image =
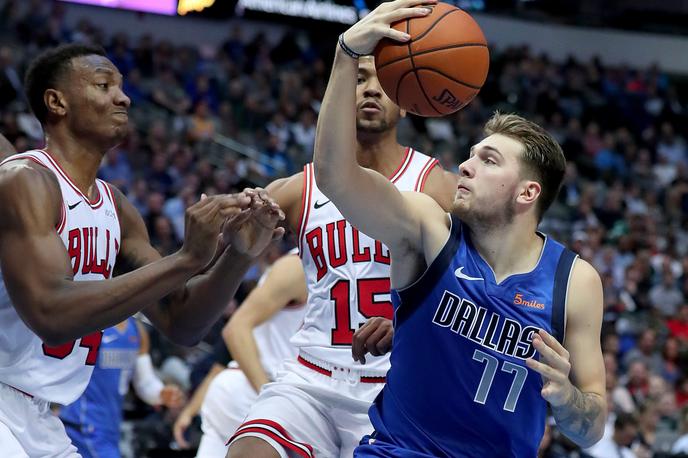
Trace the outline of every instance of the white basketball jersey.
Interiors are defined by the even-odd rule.
[[[284,359],[293,359],[297,356],[298,350],[290,340],[303,324],[306,308],[304,303],[293,303],[284,307],[268,320],[255,328],[253,333],[260,355],[262,366],[273,381]],[[261,285],[267,274],[267,270],[261,278],[258,284]]]
[[[303,328],[293,337],[292,342],[309,355],[344,368],[365,369],[366,373],[386,373],[389,367],[388,356],[375,357],[367,356],[365,367],[353,360],[351,353],[352,338],[355,331],[371,317],[380,316],[393,319],[393,309],[390,296],[390,259],[387,247],[359,231],[346,221],[338,210],[318,188],[315,182],[312,162],[304,167],[304,183],[302,211],[299,229],[299,247],[306,276],[309,294]],[[407,147],[405,155],[397,170],[389,179],[402,191],[422,191],[426,180],[432,169],[438,164],[437,160]]]
[[[0,382],[47,401],[63,404],[70,404],[82,394],[88,383],[97,357],[102,335],[100,331],[56,347],[47,347],[18,315],[8,295],[4,281],[0,281]],[[103,280],[111,277],[120,244],[120,227],[113,192],[105,182],[96,179],[97,197],[92,201],[78,189],[56,161],[46,151],[34,150],[7,158],[3,163],[19,160],[31,160],[52,171],[59,181],[62,197],[61,219],[56,229],[70,258],[75,281],[94,280]],[[85,314],[89,313],[88,304],[83,304]]]

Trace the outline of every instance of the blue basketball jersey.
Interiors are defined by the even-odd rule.
[[[386,385],[369,412],[380,446],[389,446],[397,450],[389,456],[427,456],[460,458],[509,457],[535,457],[544,430],[547,406],[540,393],[543,383],[541,376],[526,366],[525,359],[538,356],[532,344],[533,333],[542,328],[563,342],[565,323],[565,303],[569,278],[576,255],[559,243],[543,235],[544,247],[536,267],[529,273],[513,275],[498,283],[491,268],[476,251],[471,242],[467,227],[452,216],[450,237],[438,256],[419,280],[405,289],[392,291],[395,314],[395,333]]]
[[[125,331],[120,332],[115,326],[104,330],[97,362],[90,381],[83,395],[73,403],[63,408],[60,413],[60,417],[66,425],[73,429],[86,433],[96,432],[101,435],[119,438],[122,415],[123,399],[127,392],[129,384],[132,378],[136,360],[138,356],[140,347],[140,335],[134,318],[128,318]]]

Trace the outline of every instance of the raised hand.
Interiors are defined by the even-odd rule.
[[[252,257],[258,256],[273,241],[281,238],[285,231],[283,227],[277,227],[278,223],[284,220],[285,216],[277,203],[262,188],[250,189],[244,189],[243,194],[251,199],[249,208],[234,216],[229,218],[225,223],[222,231],[224,243],[229,244],[234,251]]]
[[[380,356],[390,351],[394,333],[393,324],[391,320],[381,317],[374,317],[370,319],[354,333],[352,345],[352,356],[355,361],[359,361],[362,365],[366,363],[365,356],[368,352],[375,356]]]
[[[409,35],[391,28],[390,25],[395,22],[407,18],[427,16],[431,11],[431,6],[437,3],[437,0],[396,0],[383,3],[346,31],[343,36],[346,46],[358,54],[364,55],[371,54],[379,41],[383,38],[388,38],[398,41],[405,42],[411,39]]]
[[[541,374],[544,383],[541,393],[542,397],[554,407],[562,406],[568,403],[573,395],[575,388],[569,379],[569,374],[571,369],[571,365],[569,361],[569,352],[552,336],[544,330],[540,330],[537,334],[534,334],[532,339],[533,345],[540,355],[540,361],[530,358],[526,360],[527,366]]]
[[[190,256],[202,268],[210,262],[217,249],[217,238],[226,220],[240,213],[242,209],[248,208],[251,203],[251,198],[243,193],[228,195],[202,196],[201,200],[187,209],[185,215],[185,236],[182,251]]]

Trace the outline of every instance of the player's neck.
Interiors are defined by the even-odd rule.
[[[536,267],[544,245],[544,239],[536,233],[536,227],[525,228],[523,224],[512,224],[496,230],[488,230],[471,228],[470,233],[472,243],[480,255],[491,267],[498,283],[511,275],[530,272]]]
[[[93,197],[92,193],[99,167],[102,161],[104,152],[95,145],[91,145],[82,139],[78,139],[67,131],[56,129],[46,134],[46,149],[59,164],[78,188],[88,196]]]
[[[396,129],[379,135],[362,137],[358,138],[356,155],[359,165],[376,171],[385,176],[389,176],[395,172],[403,159],[406,148],[398,144],[396,134]]]

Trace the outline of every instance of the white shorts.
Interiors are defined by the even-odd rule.
[[[368,418],[368,410],[372,402],[384,385],[383,377],[368,377],[357,371],[339,369],[329,364],[302,354],[298,360],[285,361],[283,370],[278,374],[277,381],[264,386],[245,421],[230,439],[230,444],[244,437],[257,437],[267,442],[283,457],[352,458],[354,449],[364,435],[372,433],[373,429]]]
[[[226,441],[234,433],[244,420],[254,402],[257,400],[258,396],[245,375],[238,367],[230,367],[217,375],[212,381],[205,396],[201,409],[201,415],[203,435],[197,453],[196,458],[225,458],[227,451]]]
[[[7,385],[0,383],[0,454],[5,458],[81,458],[65,431],[63,424],[57,416],[53,414],[47,401],[35,398]]]

